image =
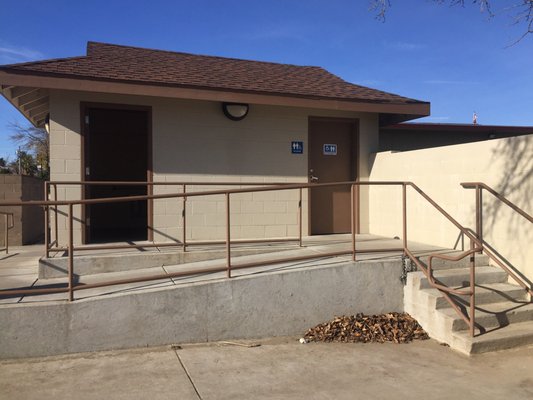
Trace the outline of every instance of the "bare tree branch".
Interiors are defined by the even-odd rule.
[[[371,11],[375,11],[376,13],[376,19],[380,20],[380,21],[384,22],[387,10],[391,7],[391,4],[390,0],[372,0],[370,1],[369,10]]]
[[[19,145],[21,149],[27,152],[28,156],[33,157],[37,163],[41,168],[41,170],[44,174],[44,176],[48,174],[49,168],[49,135],[44,129],[31,126],[26,127],[15,123],[11,123],[8,128],[13,132],[10,136],[10,140]]]
[[[449,4],[452,6],[458,6],[465,7],[467,3],[479,6],[481,12],[486,12],[490,18],[500,15],[506,15],[512,18],[514,25],[524,24],[526,27],[522,35],[514,42],[510,46],[515,45],[533,32],[533,0],[509,0],[511,4],[501,10],[496,11],[492,8],[492,4],[491,0],[432,0],[439,4]],[[376,13],[376,19],[384,22],[388,10],[391,6],[391,0],[370,0],[369,9]]]

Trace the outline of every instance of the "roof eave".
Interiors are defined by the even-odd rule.
[[[413,116],[404,120],[428,116],[430,104],[424,102],[402,103],[380,102],[349,101],[340,99],[318,98],[312,98],[300,96],[233,91],[229,90],[182,87],[173,86],[91,79],[74,77],[60,77],[0,69],[0,85],[7,87],[22,87],[90,92],[124,94],[185,99],[230,102],[240,102],[254,104],[273,105],[362,112],[373,112],[387,114],[399,114]],[[18,108],[16,104],[11,103]]]

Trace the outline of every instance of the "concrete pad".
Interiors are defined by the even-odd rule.
[[[209,346],[187,347],[177,352],[191,376],[202,399],[206,400],[243,399],[399,399],[459,399],[467,397],[471,400],[504,398],[525,399],[533,397],[533,378],[530,371],[533,366],[533,348],[478,356],[469,359],[433,341],[416,342],[404,345],[384,344],[300,344],[295,341],[285,344],[267,345],[251,348],[235,346]]]
[[[312,399],[463,399],[476,400],[499,399],[530,399],[533,395],[533,346],[520,349],[466,357],[432,340],[413,342],[409,344],[329,344],[319,343],[299,344],[296,337],[226,343],[222,342],[205,345],[183,345],[181,349],[173,351],[167,347],[146,349],[77,354],[68,356],[0,361],[0,392],[3,398],[15,400],[80,399],[185,399],[219,400],[232,399]],[[262,344],[258,347],[243,347],[235,344],[247,345],[252,343]]]
[[[33,267],[14,266],[16,267],[0,268],[0,277],[6,277],[20,275],[29,275],[36,276],[37,272],[37,268]]]
[[[0,362],[0,397],[14,400],[21,399],[29,400],[66,399],[122,399],[126,400],[141,399],[157,400],[162,399],[198,400],[194,389],[173,351],[152,351],[146,352],[125,352],[85,354],[74,357],[60,357],[19,362]]]
[[[31,287],[36,280],[35,276],[31,275],[16,275],[12,276],[3,277],[0,281],[0,290],[19,288]]]

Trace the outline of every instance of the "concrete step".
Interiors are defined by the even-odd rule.
[[[507,283],[491,283],[493,284],[476,285],[475,294],[475,300],[477,305],[495,303],[504,301],[521,302],[528,302],[528,295],[526,291],[519,286]],[[420,293],[419,299],[425,296],[428,302],[428,307],[437,309],[446,308],[450,306],[442,292],[437,289],[422,289]],[[469,304],[469,296],[450,295],[461,304]],[[468,289],[468,287],[456,287],[459,289]]]
[[[512,323],[524,322],[529,321],[533,321],[533,303],[526,302],[522,303],[512,302],[500,302],[498,303],[476,306],[475,313],[475,318],[476,326],[482,327],[487,331],[493,328],[506,326]],[[438,310],[438,313],[442,314],[447,319],[452,320],[451,329],[453,331],[467,330],[468,326],[464,320],[459,316],[453,308],[449,307]],[[468,306],[465,313],[469,314]]]
[[[468,268],[462,268],[460,269],[447,269],[434,271],[433,275],[437,280],[450,287],[457,287],[468,286],[470,279],[470,273]],[[507,278],[507,274],[499,268],[488,266],[476,267],[476,283],[481,285],[506,282]],[[431,288],[430,282],[428,280],[422,272],[416,272],[420,275],[418,288],[421,289]]]
[[[453,332],[453,347],[463,352],[470,354],[483,353],[493,351],[503,350],[533,344],[533,321],[526,321],[524,322],[514,323],[505,327],[491,331],[473,338],[470,337],[467,331]]]
[[[434,258],[432,262],[432,268],[435,270],[452,269],[461,268],[465,268],[470,266],[470,258],[468,256],[457,261],[451,261],[445,260],[438,258]],[[489,256],[482,254],[475,254],[476,268],[478,266],[489,265]],[[456,257],[464,251],[443,251],[438,254],[441,254],[447,256]],[[422,256],[417,258],[421,261],[423,265],[427,267],[428,260],[429,256]]]
[[[446,300],[442,292],[430,286],[429,281],[421,271],[410,273],[404,291],[404,309],[416,319],[432,338],[446,343],[456,350],[469,354],[506,349],[533,343],[533,304],[527,292],[519,286],[507,283],[507,274],[499,268],[488,266],[476,267],[476,308],[475,312],[476,334],[474,338],[469,337],[468,325],[457,313]],[[466,268],[444,268],[433,272],[437,280],[450,287],[460,289],[469,287],[470,269]],[[469,310],[469,296],[451,295],[468,316]]]

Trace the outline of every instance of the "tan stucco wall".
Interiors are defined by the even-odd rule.
[[[161,98],[83,93],[79,92],[52,91],[50,95],[51,121],[51,180],[81,180],[80,101],[152,106],[153,161],[154,181],[247,182],[307,182],[308,116],[326,116],[356,118],[360,119],[359,148],[359,174],[362,180],[368,179],[369,163],[368,154],[377,150],[378,140],[378,119],[376,114],[346,112],[286,107],[251,105],[249,114],[243,121],[235,122],[229,120],[222,114],[220,102],[190,101]],[[232,199],[232,238],[284,237],[297,235],[297,191],[285,192],[235,195]],[[187,239],[207,240],[223,238],[225,233],[224,200],[223,196],[216,198],[189,199],[187,206]],[[154,239],[160,241],[181,240],[181,200],[157,200],[154,205]],[[290,153],[290,142],[296,140],[304,141],[304,155],[295,155]],[[79,198],[81,194],[79,188],[61,189],[58,198]],[[307,193],[303,195],[303,233],[307,233]],[[361,194],[362,215],[367,216],[368,202],[367,192]],[[181,191],[172,186],[159,186],[154,193]],[[81,226],[78,222],[75,226],[75,241],[81,241]],[[65,240],[65,221],[60,222],[60,242]],[[368,220],[362,217],[361,224],[362,231],[368,231]],[[209,189],[205,187],[193,187],[187,190]]]
[[[399,180],[412,181],[416,184],[463,225],[475,229],[475,191],[463,189],[460,182],[480,181],[489,185],[530,214],[533,210],[531,195],[533,191],[533,135],[525,136],[428,149],[395,153],[385,152],[375,154],[370,175],[370,180]],[[504,205],[500,207],[490,194],[484,193],[484,238],[490,243],[517,268],[533,280],[533,230],[531,224]],[[408,239],[447,247],[454,246],[458,237],[458,231],[417,194],[409,189],[408,202]],[[370,192],[370,232],[390,236],[402,236],[401,213],[401,188],[372,188]]]

